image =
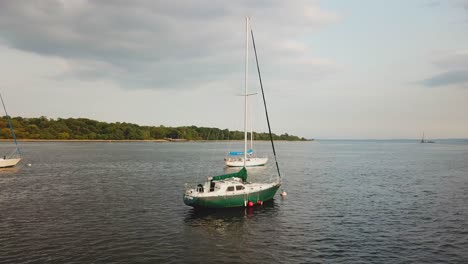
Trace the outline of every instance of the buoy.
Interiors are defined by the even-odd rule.
[[[251,201],[248,202],[248,207],[253,207],[254,203]]]
[[[257,205],[262,205],[264,203],[260,200],[257,200]]]
[[[280,194],[280,196],[285,197],[287,196],[287,193],[284,191],[283,190]]]
[[[30,167],[32,164],[30,163],[26,165]]]

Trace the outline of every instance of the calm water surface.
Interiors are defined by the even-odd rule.
[[[352,263],[359,262],[382,263],[468,263],[468,143],[444,142],[433,144],[420,144],[409,141],[321,141],[301,143],[278,142],[279,161],[284,177],[284,188],[289,194],[286,200],[276,196],[274,201],[259,208],[200,212],[184,205],[182,199],[184,183],[202,179],[208,175],[223,174],[222,161],[227,150],[226,143],[22,143],[25,158],[18,168],[0,171],[0,263],[198,263],[202,262],[257,263]],[[252,180],[269,180],[275,173],[271,166],[249,171]],[[269,149],[268,143],[259,143],[258,149]],[[7,145],[0,143],[0,150],[7,152]]]

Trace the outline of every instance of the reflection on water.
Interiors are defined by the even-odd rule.
[[[252,207],[240,208],[209,209],[190,208],[186,214],[185,220],[186,224],[194,226],[200,226],[205,224],[208,226],[212,220],[220,220],[227,223],[238,222],[243,219],[247,217],[252,217],[256,214],[267,214],[272,211],[275,207],[275,200],[271,200],[263,203],[263,205],[256,205]]]
[[[211,256],[216,256],[217,261],[229,263],[243,263],[247,262],[258,263],[270,263],[275,260],[274,255],[265,250],[267,245],[261,241],[276,239],[272,234],[273,229],[281,228],[281,225],[272,226],[268,224],[259,226],[259,222],[274,216],[275,208],[275,201],[266,202],[261,206],[256,206],[248,208],[231,208],[219,210],[198,210],[192,208],[188,210],[184,219],[185,224],[184,231],[184,235],[185,239],[190,246],[185,253],[184,261],[201,262],[209,260]],[[257,243],[262,245],[259,252],[255,247]]]
[[[0,174],[10,174],[17,173],[20,167],[21,166],[14,166],[16,167],[0,168]]]

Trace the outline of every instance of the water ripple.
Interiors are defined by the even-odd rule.
[[[70,143],[25,143],[26,163],[31,163],[32,167],[20,166],[17,170],[0,170],[0,263],[189,263],[212,262],[237,263],[468,263],[468,211],[465,204],[468,199],[468,145],[442,144],[426,144],[431,146],[408,143],[331,141],[306,143],[278,143],[278,152],[284,175],[284,188],[290,193],[286,199],[278,198],[260,208],[213,211],[198,211],[184,205],[181,198],[184,183],[202,179],[209,175],[225,173],[217,157],[224,157],[225,143],[211,143],[157,144],[153,143],[84,144]],[[249,171],[252,179],[269,179],[276,172],[273,166]],[[257,147],[265,151],[269,147],[268,143],[259,142]]]

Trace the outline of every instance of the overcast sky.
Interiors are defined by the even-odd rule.
[[[264,0],[246,1],[130,1],[68,0],[14,1],[0,0],[0,88],[11,116],[35,117],[44,116],[53,118],[82,117],[111,122],[130,122],[142,125],[173,126],[193,125],[235,129],[242,129],[242,97],[244,78],[244,16],[250,16],[257,46],[273,132],[293,134],[310,138],[419,138],[424,130],[428,138],[468,137],[468,0],[434,0],[294,1]],[[266,131],[260,97],[252,98],[255,130]],[[251,92],[260,91],[254,61],[249,60]]]

